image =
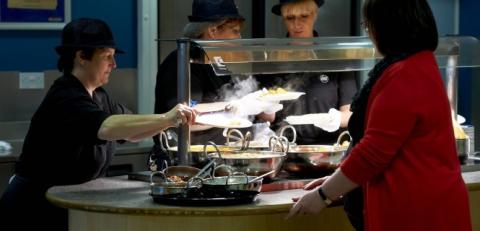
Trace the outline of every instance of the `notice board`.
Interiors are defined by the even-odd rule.
[[[0,0],[0,29],[25,30],[49,30],[62,29],[66,23],[70,22],[71,16],[71,4],[70,0]]]

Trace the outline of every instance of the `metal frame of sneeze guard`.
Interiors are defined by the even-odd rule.
[[[375,49],[369,37],[317,37],[306,39],[272,38],[226,40],[194,40],[190,42],[204,51],[205,59],[195,60],[188,60],[188,46],[179,46],[180,51],[184,52],[183,61],[178,68],[187,68],[185,64],[189,62],[206,63],[211,64],[217,75],[225,75],[240,74],[244,75],[307,72],[332,72],[355,71],[367,71],[372,69],[375,64],[382,56]],[[452,108],[456,114],[457,104],[457,82],[458,68],[469,68],[480,67],[480,41],[473,37],[461,36],[439,37],[439,43],[435,53],[438,65],[444,71],[446,88]],[[188,147],[189,141],[189,135],[180,134],[179,139],[184,156]],[[184,74],[178,76],[181,82],[185,83],[190,81],[190,74],[187,70],[180,72]],[[179,86],[179,92],[189,90],[184,86]],[[186,155],[181,160],[186,161]],[[184,95],[183,100],[189,98]]]
[[[331,72],[354,71],[367,71],[373,68],[376,62],[383,57],[377,51],[368,37],[318,37],[307,39],[272,38],[226,40],[197,40],[193,41],[205,51],[205,62],[211,64],[216,74],[221,75],[241,74],[245,75],[306,72]],[[480,41],[473,37],[461,36],[439,37],[439,43],[435,53],[438,65],[441,69],[445,69],[445,79],[446,87],[452,107],[455,112],[457,108],[457,78],[458,68],[471,68],[480,66]]]
[[[328,72],[351,71],[361,71],[370,70],[381,56],[375,49],[369,37],[317,37],[305,39],[272,38],[225,40],[195,40],[194,43],[204,50],[206,57],[205,62],[211,64],[217,75],[245,74],[243,75],[306,72]],[[464,36],[439,37],[439,44],[435,54],[440,68],[451,67],[480,67],[480,43],[476,38]],[[457,56],[457,63],[448,60],[450,56]]]

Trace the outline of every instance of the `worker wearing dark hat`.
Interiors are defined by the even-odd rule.
[[[350,105],[357,91],[357,87],[354,72],[329,72],[325,73],[299,73],[284,77],[281,81],[292,81],[296,78],[300,79],[302,84],[296,86],[295,90],[306,92],[305,97],[293,102],[288,102],[280,113],[277,113],[277,122],[289,115],[300,115],[314,113],[327,113],[327,112],[338,119],[329,120],[337,122],[337,124],[331,124],[303,125],[295,126],[297,133],[297,143],[310,144],[334,143],[339,134],[342,129],[346,129],[351,114]],[[324,0],[280,0],[278,4],[274,5],[271,10],[273,14],[281,16],[288,31],[288,37],[293,38],[308,38],[317,37],[318,33],[314,30],[314,26],[318,13],[318,9],[324,4]],[[355,190],[345,197],[345,209],[352,224],[357,230],[363,230],[363,225],[361,191]],[[340,129],[334,132],[332,128]]]
[[[183,36],[193,39],[211,40],[232,39],[237,39],[241,38],[241,30],[245,21],[244,17],[239,14],[237,7],[233,0],[194,0],[192,6],[192,14],[188,16],[189,22],[184,28]],[[191,100],[199,104],[220,101],[219,89],[225,85],[231,83],[231,76],[217,76],[211,66],[207,64],[191,63]],[[158,69],[156,86],[155,91],[155,113],[164,113],[168,108],[177,103],[177,51],[175,50],[167,56]],[[222,134],[223,129],[213,128],[206,129],[206,127],[192,126],[191,140],[191,144],[204,144],[208,141],[213,141],[217,143],[225,143],[225,138]],[[166,154],[161,151],[159,136],[154,137],[155,144],[152,150],[153,158],[159,164],[163,163],[165,158],[168,162],[170,159]],[[198,48],[192,47],[190,53],[192,59],[203,59],[202,54]]]
[[[315,113],[328,113],[332,117],[336,117],[329,120],[323,120],[329,123],[310,125],[294,125],[297,132],[297,144],[331,144],[335,142],[342,128],[346,128],[349,117],[351,113],[349,109],[353,97],[357,90],[356,81],[353,73],[349,72],[337,72],[335,73],[296,73],[284,75],[279,75],[275,78],[257,78],[265,87],[283,87],[295,91],[305,92],[306,95],[294,101],[288,101],[284,103],[283,110],[277,113],[275,121],[272,125],[275,130],[285,125],[284,121],[287,116],[308,114]],[[292,38],[299,38],[303,39],[317,37],[318,35],[314,29],[314,25],[317,18],[319,8],[324,4],[324,0],[280,0],[279,3],[272,7],[271,12],[282,17],[284,24],[288,31],[287,37]],[[311,53],[301,55],[313,55]]]
[[[23,149],[15,168],[15,175],[11,178],[8,187],[0,200],[0,217],[2,217],[2,227],[8,227],[7,230],[25,230],[33,228],[44,230],[68,230],[68,215],[66,209],[56,207],[50,204],[44,196],[48,188],[56,185],[79,184],[105,175],[115,150],[115,141],[120,140],[134,141],[150,137],[162,130],[182,122],[193,124],[196,112],[186,106],[178,105],[164,115],[130,115],[126,108],[114,102],[101,86],[108,82],[112,70],[116,68],[115,53],[125,53],[116,45],[111,31],[107,24],[101,20],[81,18],[68,23],[62,31],[62,44],[55,49],[59,55],[58,68],[64,74],[54,82],[41,104],[31,119],[30,127],[24,141]]]

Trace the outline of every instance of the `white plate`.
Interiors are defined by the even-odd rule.
[[[190,128],[190,129],[192,132],[201,131],[207,130],[213,128],[213,127],[208,125],[194,124],[195,125],[191,125]]]
[[[461,124],[465,123],[466,120],[465,117],[461,116],[462,115],[457,114],[457,121],[460,125]]]
[[[246,119],[235,117],[230,117],[223,114],[204,114],[206,115],[201,115],[196,118],[196,123],[203,125],[206,125],[219,128],[244,128],[251,127],[253,123]]]
[[[287,116],[285,120],[288,123],[292,125],[303,125],[319,123],[328,123],[331,118],[328,113],[317,113],[313,114],[308,114],[296,116]]]
[[[259,96],[258,99],[263,101],[274,102],[289,100],[293,100],[297,99],[301,96],[305,94],[305,92],[284,92],[286,93],[272,94],[267,94]]]

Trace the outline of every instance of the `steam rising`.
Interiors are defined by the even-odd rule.
[[[227,84],[223,86],[220,90],[220,99],[227,102],[240,99],[246,95],[255,91],[259,89],[258,85],[259,85],[255,78],[251,76],[244,76],[240,75],[238,76],[232,76],[232,84]]]

